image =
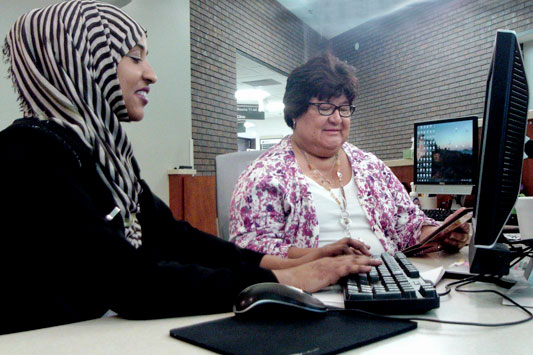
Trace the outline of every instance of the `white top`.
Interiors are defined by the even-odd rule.
[[[327,190],[309,177],[306,176],[315,204],[317,214],[320,233],[319,234],[319,247],[333,243],[347,236],[340,222],[340,215],[341,211],[340,207]],[[370,252],[375,255],[386,252],[376,236],[371,229],[370,225],[357,197],[357,188],[353,177],[344,188],[349,216],[350,222],[349,227],[351,237],[355,239],[360,239],[365,243],[370,246]],[[330,190],[341,201],[341,192],[340,188]]]

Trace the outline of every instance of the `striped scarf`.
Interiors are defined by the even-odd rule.
[[[132,166],[133,151],[120,122],[129,120],[116,72],[118,63],[123,56],[140,41],[145,34],[145,30],[121,10],[111,5],[92,1],[67,1],[40,9],[33,10],[21,16],[7,35],[4,47],[4,54],[9,60],[9,74],[19,95],[19,100],[24,116],[52,121],[75,133],[92,152],[96,159],[98,173],[110,190],[124,220],[126,238],[137,249],[141,244],[141,230],[136,217],[139,212],[138,198],[142,188]]]

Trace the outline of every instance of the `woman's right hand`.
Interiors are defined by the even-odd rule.
[[[343,238],[334,243],[318,248],[318,250],[322,250],[322,257],[338,255],[342,254],[353,255],[362,255],[371,256],[371,253],[369,251],[370,247],[363,242],[355,239],[349,238]]]
[[[279,282],[288,285],[296,287],[309,292],[314,292],[326,287],[337,282],[342,277],[356,273],[365,273],[370,271],[372,267],[380,265],[382,261],[363,255],[354,255],[342,255],[334,257],[327,257],[312,261],[295,267],[273,271]]]
[[[361,241],[349,238],[343,238],[334,243],[318,248],[297,248],[291,247],[289,250],[289,258],[295,261],[297,266],[298,265],[325,257],[344,255],[362,255],[371,256],[369,249],[370,247]]]

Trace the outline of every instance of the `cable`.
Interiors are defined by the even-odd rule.
[[[467,280],[461,280],[465,281],[454,288],[457,292],[472,293],[494,293],[500,296],[509,301],[529,315],[527,318],[520,320],[511,322],[495,323],[485,323],[465,322],[451,321],[432,319],[428,318],[414,317],[407,318],[407,319],[414,320],[434,322],[440,323],[460,325],[482,326],[487,327],[492,327],[514,325],[524,323],[533,319],[533,315],[530,311],[507,296],[498,291],[486,289],[482,290],[463,290],[459,288],[483,279],[483,275],[477,275]]]
[[[464,282],[468,281],[477,277],[477,275],[476,275],[466,278],[451,282],[445,285],[445,287],[446,291],[438,294],[439,297],[444,296],[450,293],[451,291],[450,285],[451,286],[456,284],[460,284]]]

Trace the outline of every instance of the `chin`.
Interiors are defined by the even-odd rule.
[[[144,117],[144,112],[135,112],[129,115],[129,120],[132,122],[137,122],[141,121]]]
[[[323,146],[327,149],[332,150],[336,150],[340,149],[346,140],[347,139],[341,138],[343,137],[339,137],[336,139],[331,139],[325,142],[324,142]]]

